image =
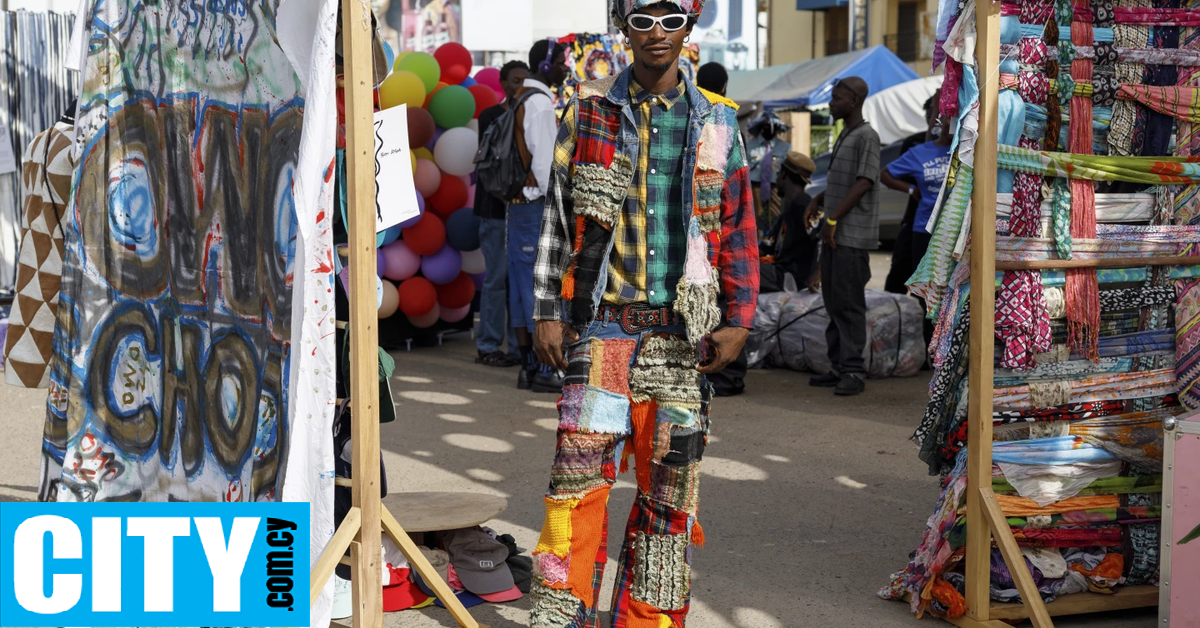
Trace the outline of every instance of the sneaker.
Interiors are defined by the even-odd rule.
[[[538,372],[536,371],[522,368],[518,373],[518,377],[517,388],[523,390],[529,390],[532,386],[533,381]]]
[[[344,580],[334,574],[334,597],[332,609],[331,619],[337,620],[349,618],[353,615],[352,583],[348,580]]]
[[[815,387],[836,387],[841,380],[841,377],[832,372],[819,375],[813,375],[809,381],[809,385]]]
[[[561,394],[565,378],[565,373],[559,369],[547,372],[539,372],[534,376],[531,388],[533,392]]]
[[[847,374],[840,379],[835,388],[835,395],[842,396],[854,396],[862,393],[865,389],[865,383],[861,377],[855,375]]]

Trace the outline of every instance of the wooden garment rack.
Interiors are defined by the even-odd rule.
[[[976,54],[979,83],[979,133],[975,147],[975,174],[971,214],[970,295],[971,322],[969,344],[968,448],[965,577],[967,611],[963,617],[946,621],[964,628],[1011,628],[1004,620],[1030,619],[1036,628],[1054,628],[1051,616],[1077,614],[1156,606],[1160,597],[1157,586],[1125,587],[1112,596],[1080,592],[1045,605],[991,486],[992,468],[993,408],[991,395],[982,393],[993,389],[994,361],[995,275],[996,269],[1102,268],[1200,264],[1200,257],[1178,257],[1035,261],[997,263],[995,258],[1000,22],[1000,2],[981,0],[976,3]],[[990,598],[990,562],[993,537],[1004,558],[1024,604],[993,604]]]
[[[373,62],[370,3],[343,1],[342,20],[346,126],[347,207],[349,244],[350,371],[351,398],[355,400],[352,424],[352,506],[313,568],[310,580],[310,606],[316,599],[349,549],[349,565],[352,569],[353,628],[383,628],[381,568],[381,531],[385,531],[462,628],[488,628],[475,621],[390,512],[380,503],[380,453],[378,367],[378,316],[375,304],[376,278],[375,188],[373,114]]]

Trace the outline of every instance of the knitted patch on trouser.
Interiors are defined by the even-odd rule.
[[[564,387],[558,406],[560,414],[559,430],[615,434],[628,434],[631,430],[629,416],[630,406],[629,397],[590,386],[573,385]]]
[[[630,395],[629,380],[630,365],[637,341],[633,339],[591,339],[591,364],[588,384],[617,394],[626,396]]]
[[[698,429],[702,427],[701,418],[701,411],[693,408],[660,405],[657,410],[657,422],[661,424],[665,423],[669,425],[673,428],[694,429]]]
[[[534,579],[532,583],[530,592],[533,604],[530,614],[530,628],[573,628],[577,625],[575,620],[580,613],[584,611],[584,604],[567,590],[554,589]]]
[[[706,436],[703,432],[689,428],[670,428],[670,452],[661,458],[661,463],[667,466],[683,466],[701,460],[706,444]]]
[[[670,405],[690,409],[700,409],[702,400],[700,391],[701,377],[696,370],[697,362],[695,350],[691,343],[681,336],[669,335],[647,335],[629,377],[632,397],[635,402],[655,401],[661,405]]]
[[[595,564],[606,533],[607,505],[610,491],[606,488],[587,494],[571,511],[572,530],[571,547],[568,565],[568,583],[573,594],[589,608],[594,607],[596,591],[594,586]]]
[[[534,551],[535,554],[550,553],[565,559],[570,552],[572,533],[572,526],[571,511],[581,501],[577,499],[554,499],[549,497],[544,499],[546,507],[546,516],[538,543]]]
[[[700,461],[683,466],[672,466],[656,463],[651,463],[651,473],[649,499],[672,508],[695,516],[698,511],[699,470]]]
[[[664,610],[680,610],[687,604],[690,586],[690,567],[687,560],[689,541],[687,534],[657,535],[638,532],[633,540],[632,552],[634,561],[631,598]]]
[[[581,494],[615,481],[614,446],[615,436],[608,434],[578,433],[564,430],[559,432],[555,459],[551,470],[550,493],[556,496],[563,496],[569,494]]]
[[[562,558],[550,553],[533,555],[533,573],[535,577],[548,585],[557,585],[564,588],[567,584],[570,567],[570,557]]]

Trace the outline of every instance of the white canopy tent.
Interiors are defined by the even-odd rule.
[[[924,104],[942,85],[943,77],[939,75],[912,80],[892,87],[868,97],[863,108],[864,117],[879,134],[882,146],[885,146],[927,129],[924,111]]]

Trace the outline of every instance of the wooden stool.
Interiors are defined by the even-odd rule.
[[[507,509],[507,498],[487,494],[458,492],[403,492],[390,494],[382,500],[383,505],[391,512],[406,532],[415,533],[453,530],[477,526],[492,520]]]

